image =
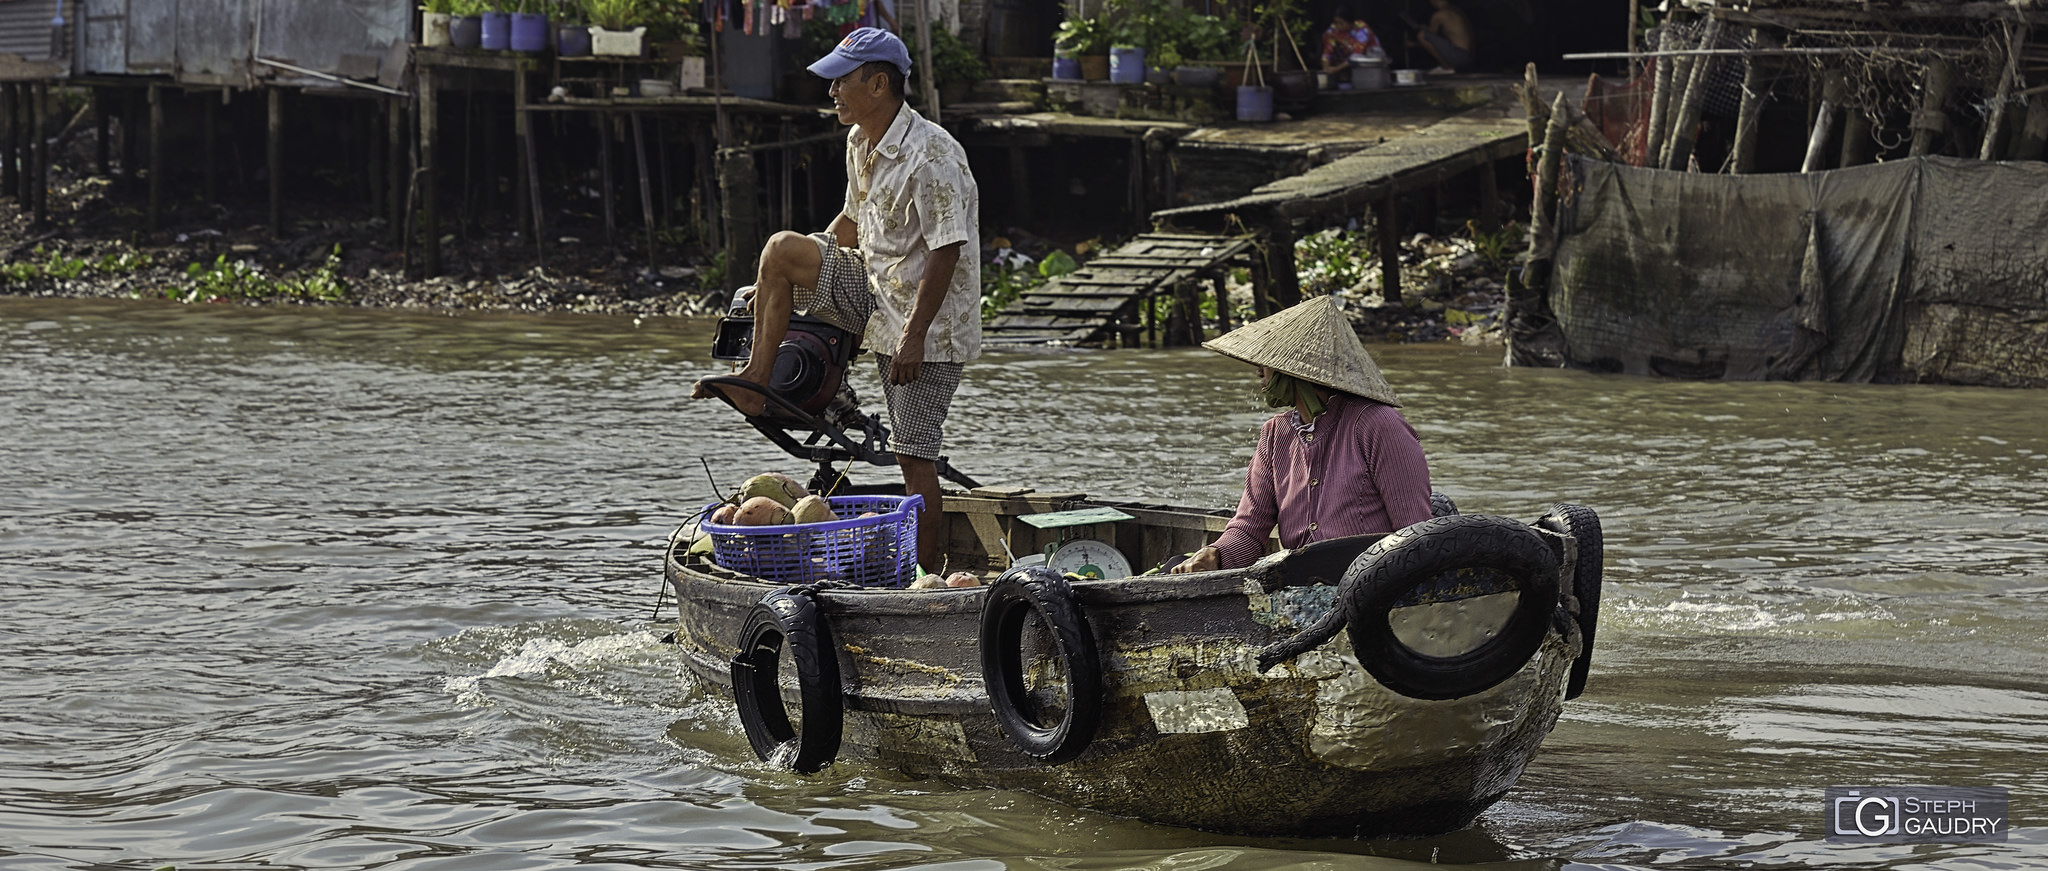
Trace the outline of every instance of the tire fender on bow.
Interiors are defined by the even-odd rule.
[[[1100,721],[1102,702],[1102,672],[1094,639],[1064,577],[1045,566],[1021,566],[1006,571],[988,587],[980,614],[979,637],[984,681],[994,719],[1024,754],[1049,764],[1062,764],[1079,756],[1089,744]],[[1056,648],[1045,653],[1053,655],[1066,691],[1066,703],[1056,722],[1038,715],[1040,704],[1027,684],[1024,634],[1028,619],[1035,616]]]
[[[788,767],[801,773],[814,773],[834,761],[842,738],[844,705],[837,658],[813,593],[801,587],[770,592],[751,610],[743,624],[730,671],[733,694],[743,728],[756,755],[764,761],[773,758],[778,749],[794,739],[798,745]],[[778,679],[779,662],[786,647],[795,670],[801,704],[800,729],[791,720],[783,700]]]

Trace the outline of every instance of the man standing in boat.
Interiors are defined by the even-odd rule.
[[[1170,569],[1182,573],[1248,566],[1265,554],[1265,545],[1277,525],[1282,546],[1290,549],[1340,536],[1391,532],[1432,517],[1428,463],[1415,431],[1398,411],[1399,402],[1333,296],[1312,299],[1204,343],[1206,348],[1256,366],[1268,406],[1288,409],[1263,424],[1237,511],[1217,540]]]
[[[891,433],[889,447],[895,454],[909,494],[924,496],[925,507],[919,518],[919,560],[934,571],[943,523],[936,460],[941,456],[942,430],[966,363],[980,355],[979,193],[963,148],[948,132],[905,105],[905,81],[913,64],[903,40],[886,30],[860,27],[808,69],[826,80],[838,120],[849,127],[846,162],[848,182],[843,208],[825,231],[808,235],[786,230],[772,236],[762,251],[751,307],[755,315],[752,357],[736,376],[767,388],[791,313],[800,311],[863,335],[863,346],[876,353]],[[745,415],[758,415],[765,409],[764,395],[736,390],[727,399]],[[717,388],[699,381],[692,396],[711,397]]]

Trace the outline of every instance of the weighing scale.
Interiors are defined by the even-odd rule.
[[[1090,579],[1120,578],[1131,576],[1131,565],[1123,553],[1108,543],[1093,538],[1069,537],[1063,532],[1061,541],[1048,547],[1044,558],[1046,566],[1063,575],[1071,574]],[[1066,511],[1021,515],[1018,519],[1036,528],[1069,530],[1077,527],[1135,519],[1132,515],[1113,508],[1098,507]]]

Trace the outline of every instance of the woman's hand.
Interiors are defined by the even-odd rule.
[[[1173,566],[1168,572],[1173,574],[1212,571],[1220,567],[1220,553],[1215,546],[1206,546],[1197,551],[1187,559]]]

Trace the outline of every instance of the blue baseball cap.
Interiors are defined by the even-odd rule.
[[[828,80],[834,80],[849,74],[866,62],[885,61],[893,64],[907,77],[910,73],[912,62],[906,46],[900,38],[886,30],[870,27],[863,27],[850,31],[831,52],[808,67],[809,71]]]

